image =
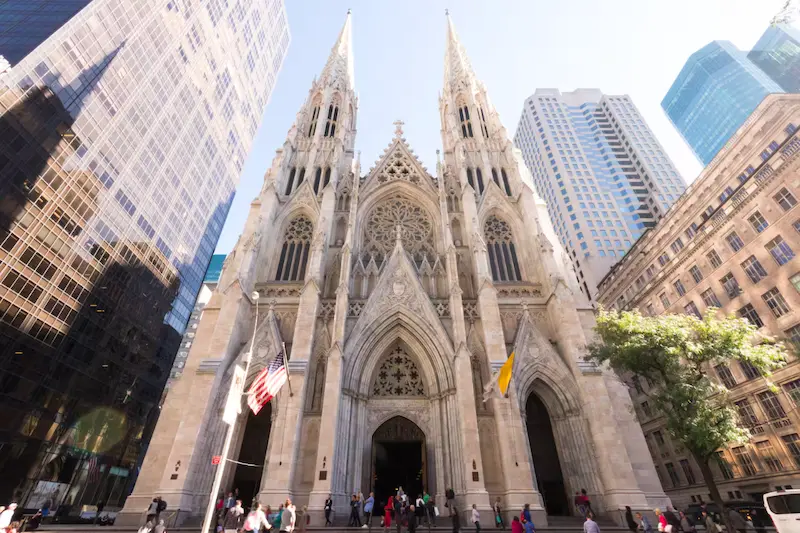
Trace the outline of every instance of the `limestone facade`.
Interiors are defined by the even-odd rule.
[[[299,505],[307,505],[318,525],[326,497],[332,493],[338,517],[347,516],[347,500],[354,491],[370,492],[376,473],[376,442],[387,440],[420,442],[423,485],[440,503],[451,486],[464,513],[474,503],[486,513],[497,497],[509,514],[529,503],[539,526],[557,501],[570,502],[575,491],[585,487],[598,510],[616,517],[626,504],[641,510],[666,503],[642,434],[633,416],[628,391],[611,373],[583,361],[593,322],[593,310],[581,293],[569,260],[556,238],[544,203],[535,193],[531,178],[467,59],[449,18],[444,83],[440,104],[443,149],[434,173],[429,173],[413,153],[397,121],[394,137],[373,168],[363,174],[354,150],[358,101],[354,91],[350,17],[267,174],[235,250],[228,256],[219,284],[206,308],[183,373],[167,399],[135,489],[118,521],[132,520],[157,493],[192,520],[204,512],[214,472],[210,458],[221,450],[225,427],[220,418],[233,367],[248,352],[256,312],[259,316],[250,381],[286,344],[290,382],[258,417],[243,412],[230,459],[252,452],[247,429],[260,417],[271,416],[256,498],[274,507],[288,495]],[[484,403],[484,388],[514,349],[517,361],[508,399],[494,394]],[[529,442],[542,438],[555,444],[557,467],[546,483],[537,478],[537,461]],[[526,406],[534,394],[546,408],[551,434],[529,434]],[[222,486],[232,487],[241,467],[231,468]],[[258,307],[245,295],[259,291]],[[559,512],[573,512],[568,502]]]

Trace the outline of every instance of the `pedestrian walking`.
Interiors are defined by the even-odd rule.
[[[659,508],[655,508],[654,511],[658,521],[658,531],[665,533],[672,533],[672,527],[668,523],[665,516]]]
[[[394,510],[393,501],[394,499],[390,497],[387,501],[384,507],[384,515],[383,519],[384,533],[388,533],[390,526],[391,528],[392,514]]]
[[[457,509],[454,504],[450,506],[451,511],[452,529],[452,533],[459,533],[460,529],[460,518]]]
[[[588,496],[586,489],[581,489],[581,496],[582,502],[585,507],[586,511],[587,514],[592,513],[590,514],[594,515],[593,508],[592,510],[591,502]]]
[[[679,512],[680,520],[680,526],[681,530],[685,533],[697,533],[696,527],[691,519],[682,511]]]
[[[632,511],[630,506],[625,506],[625,519],[629,530],[634,533],[638,530],[638,525],[634,519]]]
[[[243,531],[260,533],[262,526],[268,530],[273,528],[268,521],[260,503],[256,503],[251,511],[247,516],[245,521]]]
[[[705,527],[707,533],[717,533],[721,531],[721,529],[714,521],[712,517],[708,512],[707,509],[702,509],[702,516],[703,524]]]
[[[647,517],[645,517],[639,512],[636,513],[636,518],[639,522],[638,529],[644,533],[653,533],[653,529]],[[711,533],[716,533],[714,532],[708,532]]]
[[[401,533],[402,527],[402,515],[403,511],[402,500],[402,486],[397,494],[393,503],[394,516],[396,527],[396,533]]]
[[[281,515],[281,522],[280,531],[291,533],[294,531],[296,523],[296,512],[295,507],[292,503],[290,499],[287,498],[284,505],[283,511]]]
[[[526,521],[524,525],[525,533],[535,533],[535,527],[533,522],[531,521]]]
[[[597,523],[593,519],[593,514],[590,512],[588,512],[584,524],[584,533],[601,533],[600,529]]]
[[[496,528],[505,529],[504,521],[502,516],[501,501],[500,497],[497,497],[495,503],[493,507],[495,520],[495,524]]]
[[[426,507],[428,518],[432,527],[436,527],[436,518],[438,515],[434,497],[430,497],[426,504]]]
[[[163,519],[159,519],[157,525],[153,528],[153,533],[164,533],[166,532],[166,528],[165,523]]]
[[[455,496],[453,488],[447,488],[445,494],[446,500],[445,507],[447,507],[449,511],[450,515],[452,515],[454,511],[455,503]]]
[[[158,512],[158,498],[153,498],[152,502],[149,505],[146,514],[146,522],[151,522],[151,524],[155,522],[155,519]]]
[[[512,520],[511,527],[511,533],[524,533],[524,529],[519,517],[518,516],[514,516]]]
[[[15,512],[17,507],[17,503],[10,503],[0,514],[0,529],[8,528],[13,520]]]
[[[677,533],[681,529],[681,525],[680,520],[671,507],[667,506],[664,516],[666,520],[668,525],[671,526],[671,532]]]
[[[350,517],[348,525],[350,527],[361,527],[360,517],[358,513],[358,503],[357,494],[352,494],[350,505],[351,509]]]
[[[364,508],[365,522],[363,526],[365,528],[371,528],[371,520],[373,512],[375,499],[374,498],[374,492],[370,492],[369,496],[364,504]]]
[[[409,510],[407,524],[407,529],[408,533],[416,533],[417,520],[416,509],[415,505],[409,506]]]
[[[530,512],[530,504],[526,503],[522,511],[520,516],[523,526],[528,522],[531,522],[532,520]]]
[[[237,500],[234,505],[227,512],[223,520],[223,527],[224,533],[237,533],[242,528],[244,521],[244,511],[241,500]]]
[[[325,526],[333,525],[331,520],[332,504],[332,496],[333,495],[329,494],[325,502],[324,509],[325,518],[326,522],[325,521]]]
[[[480,522],[480,514],[477,508],[476,504],[472,504],[471,519],[475,527],[476,533],[480,533],[481,529]]]

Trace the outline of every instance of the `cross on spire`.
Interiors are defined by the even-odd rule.
[[[396,126],[395,132],[395,136],[398,137],[402,137],[403,133],[403,131],[402,127],[404,124],[403,120],[397,120],[392,123]]]

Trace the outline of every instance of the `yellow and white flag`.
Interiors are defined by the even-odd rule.
[[[491,398],[496,386],[498,387],[500,392],[503,397],[507,397],[508,390],[511,380],[515,356],[515,352],[512,352],[501,368],[494,374],[489,382],[484,389],[483,401],[484,403]]]

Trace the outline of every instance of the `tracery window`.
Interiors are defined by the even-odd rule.
[[[493,280],[502,282],[511,281],[521,281],[521,277],[519,265],[512,233],[510,228],[506,222],[493,215],[486,220],[484,231],[492,274]]]
[[[488,129],[485,118],[484,112],[482,108],[483,107],[479,107],[479,112],[482,132],[485,138],[489,138],[489,134]]]
[[[504,187],[505,191],[508,196],[512,196],[510,185],[507,174],[504,168],[501,168],[501,174]]]
[[[363,249],[366,261],[371,256],[375,256],[376,263],[380,264],[386,255],[390,254],[395,245],[397,228],[400,227],[402,244],[405,250],[410,253],[418,266],[426,255],[429,261],[435,257],[435,248],[433,242],[433,224],[427,213],[422,207],[403,197],[398,196],[387,200],[377,205],[368,215],[365,222]]]
[[[318,101],[314,106],[312,110],[311,119],[308,132],[308,137],[313,137],[315,133],[319,115],[320,109],[320,105]]]
[[[327,120],[324,133],[324,137],[332,137],[335,135],[335,131],[338,118],[338,105],[332,104],[328,108]]]
[[[473,137],[473,133],[469,111],[469,107],[464,103],[463,103],[458,106],[459,112],[459,117],[461,125],[463,137],[465,138],[469,137]]]
[[[285,195],[289,195],[292,191],[292,187],[294,182],[296,172],[296,168],[292,167],[289,174],[285,191]]]
[[[319,190],[320,183],[322,178],[322,169],[319,167],[317,167],[315,173],[313,188],[315,194],[318,194]]]
[[[476,175],[479,194],[483,194],[484,190],[484,183],[481,169],[480,168],[476,168]]]
[[[299,281],[304,279],[310,249],[310,245],[313,231],[313,225],[307,217],[301,215],[290,222],[285,232],[275,279],[279,281]]]
[[[372,395],[377,396],[425,396],[425,389],[421,374],[415,362],[405,351],[401,346],[397,346],[389,354],[381,364],[372,387]]]

